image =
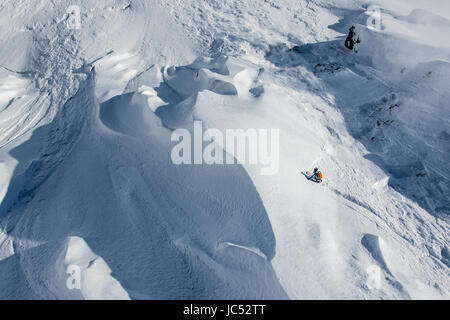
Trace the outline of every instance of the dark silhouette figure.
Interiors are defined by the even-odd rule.
[[[356,43],[360,43],[360,41],[359,37],[357,37],[355,30],[355,26],[353,26],[349,29],[349,33],[345,41],[345,47],[351,50],[354,50],[354,47]]]

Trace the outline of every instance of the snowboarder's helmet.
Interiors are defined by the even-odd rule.
[[[315,169],[314,167],[314,172],[315,174],[318,170],[317,166]]]

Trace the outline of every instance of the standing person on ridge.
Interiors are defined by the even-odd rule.
[[[350,50],[354,50],[354,47],[356,43],[360,43],[360,41],[359,37],[356,38],[355,26],[351,26],[351,28],[349,28],[349,32],[347,37],[345,40],[345,47],[349,49]],[[356,53],[356,50],[355,51]]]

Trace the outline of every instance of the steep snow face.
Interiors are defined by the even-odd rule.
[[[448,135],[450,112],[446,102],[450,96],[450,89],[445,85],[450,79],[450,51],[446,44],[434,36],[437,26],[443,32],[449,32],[450,20],[422,9],[415,9],[408,15],[398,16],[391,12],[382,12],[381,17],[381,30],[362,29],[361,35],[365,40],[354,59],[355,65],[348,67],[352,72],[345,70],[329,76],[320,76],[328,83],[337,100],[337,104],[346,118],[350,132],[363,143],[370,153],[366,157],[373,161],[389,174],[390,178],[389,184],[404,195],[412,199],[433,215],[448,217],[449,212],[450,185]],[[330,61],[340,61],[340,57],[329,52]],[[344,92],[341,85],[344,81],[348,87]],[[365,94],[352,94],[352,90]]]
[[[426,35],[449,29],[448,17],[440,16],[434,4],[427,9],[420,1],[398,3],[374,1],[380,8],[381,28],[365,27],[373,8],[354,1],[180,1],[155,2],[111,0],[100,3],[86,1],[47,3],[40,1],[6,2],[0,7],[1,24],[0,77],[0,298],[102,299],[303,298],[351,298],[362,299],[449,298],[449,207],[448,88],[450,73],[448,44]],[[232,165],[174,164],[170,155],[176,143],[170,138],[177,128],[195,134],[194,119],[202,122],[202,129],[279,130],[279,169],[274,175],[260,175],[264,165],[242,162]],[[345,50],[342,37],[353,23],[362,40],[357,53]],[[324,173],[324,183],[315,185],[304,176],[315,165]],[[235,153],[217,140],[215,147],[226,155]]]

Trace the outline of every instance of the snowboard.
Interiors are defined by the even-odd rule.
[[[316,181],[312,180],[313,174],[313,173],[309,171],[304,171],[306,172],[301,171],[301,172],[306,178],[307,179],[313,182],[317,183],[321,183],[320,181]]]

